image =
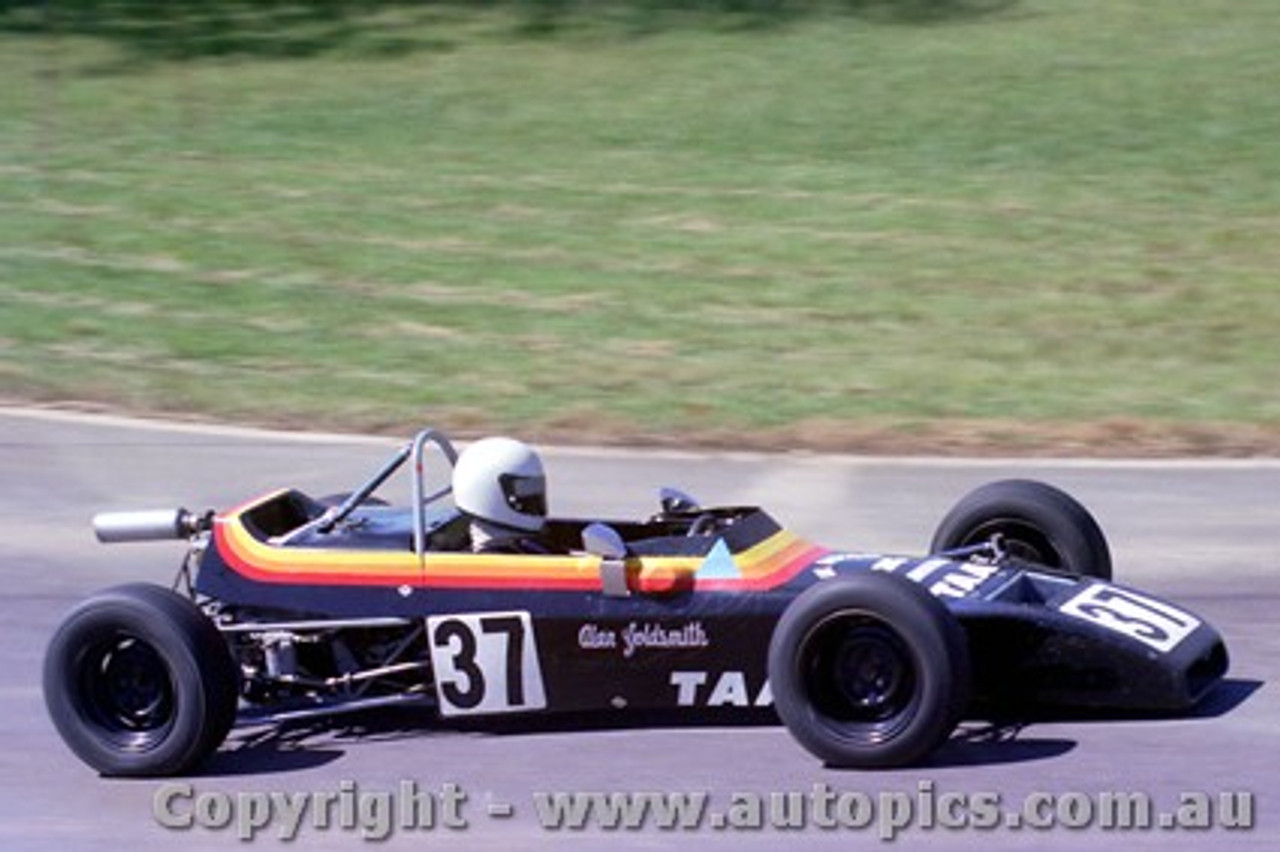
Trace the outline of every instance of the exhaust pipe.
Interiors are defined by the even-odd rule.
[[[93,518],[93,526],[96,537],[101,543],[119,543],[162,540],[186,539],[200,532],[210,529],[212,513],[196,515],[183,508],[175,509],[115,512],[100,513]]]

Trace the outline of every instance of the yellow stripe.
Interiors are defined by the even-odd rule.
[[[228,531],[233,539],[235,547],[258,569],[272,572],[293,573],[348,573],[354,570],[401,574],[414,578],[420,571],[419,561],[413,553],[365,550],[345,552],[340,550],[312,548],[281,548],[260,542],[245,529],[238,516],[228,521],[233,525]]]
[[[412,552],[318,548],[282,548],[261,542],[245,529],[241,516],[251,505],[220,519],[236,550],[258,570],[284,574],[349,574],[355,572],[399,576],[409,580],[425,577],[511,577],[516,574],[534,581],[545,579],[573,579],[598,572],[601,560],[597,556],[521,555],[517,556],[518,568],[513,567],[513,556],[500,554],[428,553],[421,562]],[[772,573],[787,550],[802,542],[796,534],[783,530],[733,557],[745,579],[752,579]],[[706,557],[655,557],[639,557],[640,573],[659,572],[676,574],[696,572]]]
[[[589,572],[599,572],[600,558],[593,556],[476,554],[460,553],[428,553],[424,559],[424,571],[427,576],[469,576],[476,575],[511,576],[518,571],[518,575],[536,579],[572,576]],[[518,569],[513,568],[513,563],[518,565]]]
[[[799,537],[793,533],[783,530],[738,555],[735,559],[744,577],[760,576],[769,573],[777,568],[777,557],[800,541]]]

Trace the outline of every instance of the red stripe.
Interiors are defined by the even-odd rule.
[[[255,565],[237,540],[246,531],[229,529],[235,519],[220,519],[214,530],[216,547],[222,558],[235,572],[255,581],[274,584],[306,584],[344,586],[410,586],[418,588],[563,590],[598,591],[602,585],[598,576],[537,577],[515,571],[509,573],[501,571],[475,576],[460,574],[389,574],[376,569],[359,569],[340,571],[297,571],[266,568]],[[778,566],[758,576],[747,578],[697,579],[696,572],[665,571],[659,566],[649,584],[641,574],[636,591],[658,593],[675,591],[695,584],[698,589],[708,591],[758,591],[779,587],[787,582],[830,550],[798,541],[768,561],[778,560]],[[677,574],[683,575],[683,581],[677,581]]]
[[[257,567],[237,542],[237,535],[229,531],[226,524],[219,524],[215,529],[215,540],[218,551],[228,565],[237,573],[256,581],[275,584],[299,584],[393,586],[408,585],[419,588],[506,588],[594,590],[601,586],[597,576],[535,578],[517,573],[493,573],[480,576],[452,575],[433,575],[428,577],[419,572],[413,578],[402,574],[389,574],[373,569],[357,569],[346,571],[286,571]]]
[[[831,551],[825,548],[802,543],[804,548],[785,561],[776,569],[762,576],[739,579],[709,579],[697,581],[697,588],[710,591],[723,590],[727,591],[738,590],[763,591],[784,585],[817,560]]]

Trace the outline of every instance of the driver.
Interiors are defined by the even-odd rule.
[[[456,507],[469,518],[470,550],[479,553],[549,553],[548,549],[540,539],[547,513],[546,479],[542,462],[534,450],[522,442],[507,437],[489,437],[470,444],[460,455],[453,471],[452,488]]]

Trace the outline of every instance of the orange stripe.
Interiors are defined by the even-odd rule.
[[[594,557],[538,556],[520,556],[517,568],[511,558],[498,555],[429,554],[422,564],[414,553],[302,548],[280,548],[265,544],[254,538],[235,517],[221,520],[214,526],[218,551],[235,571],[255,580],[272,583],[310,583],[344,585],[402,585],[464,588],[519,587],[591,589],[599,587],[599,559]]]
[[[654,560],[641,568],[635,582],[638,591],[656,594],[669,594],[690,589],[696,584],[697,589],[710,591],[765,590],[784,584],[806,567],[831,551],[806,542],[788,531],[782,531],[733,558],[742,576],[737,578],[697,578],[697,571],[705,558],[675,558]]]
[[[516,557],[490,554],[428,553],[422,561],[412,552],[279,547],[261,542],[244,527],[240,514],[262,502],[261,498],[215,520],[216,548],[233,570],[251,579],[269,583],[435,587],[448,588],[502,588],[599,590],[599,557],[523,555]],[[733,557],[743,577],[696,580],[696,572],[705,557],[640,557],[635,586],[641,592],[667,593],[690,587],[695,580],[701,590],[762,590],[780,585],[827,552],[784,530]]]
[[[830,550],[798,540],[771,561],[769,571],[739,580],[729,578],[697,580],[698,588],[711,591],[720,590],[745,590],[760,591],[778,587],[786,583],[818,559],[830,552]]]

